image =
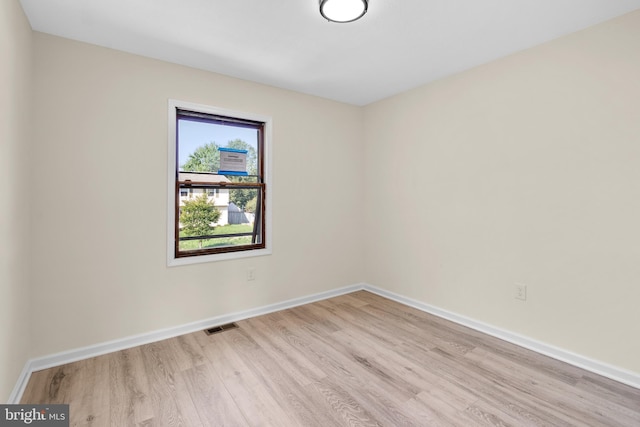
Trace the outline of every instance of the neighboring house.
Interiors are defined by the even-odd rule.
[[[209,201],[213,203],[215,207],[219,210],[221,214],[218,221],[213,225],[225,225],[229,223],[228,217],[229,207],[229,190],[221,188],[182,188],[180,191],[180,206],[184,206],[184,201],[201,196],[206,191]],[[222,175],[211,174],[207,173],[179,172],[179,181],[205,182],[210,183],[231,182],[229,179]]]

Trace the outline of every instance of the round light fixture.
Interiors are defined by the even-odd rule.
[[[329,21],[333,22],[342,23],[352,22],[359,19],[367,12],[368,6],[368,0],[319,0],[319,6],[320,12],[323,17]]]

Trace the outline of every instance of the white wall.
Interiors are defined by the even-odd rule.
[[[640,224],[640,11],[589,29],[365,107],[367,240],[366,245],[366,279],[376,286],[617,366],[640,373]],[[513,298],[514,282],[528,284],[528,300],[524,303]],[[391,194],[395,203],[382,203]]]
[[[32,195],[25,193],[22,188],[29,187],[29,178],[32,171],[29,159],[30,129],[28,119],[31,106],[31,53],[32,31],[17,0],[0,1],[0,235],[1,239],[0,250],[0,402],[6,402],[28,357],[29,345],[29,308],[28,247],[31,243],[28,226],[29,220],[28,200]]]
[[[362,224],[351,215],[362,207],[362,110],[352,106],[37,33],[35,37],[35,88],[36,92],[34,180],[41,183],[33,200],[33,305],[33,356],[40,356],[278,302],[363,281]],[[273,256],[170,268],[166,264],[167,102],[170,98],[273,117]],[[255,267],[256,281],[246,282],[246,268]]]

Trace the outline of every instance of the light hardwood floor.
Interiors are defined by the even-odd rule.
[[[198,332],[33,373],[23,397],[22,403],[70,403],[71,426],[477,426],[640,426],[640,391],[364,291],[354,293],[238,322],[239,328],[209,336]]]

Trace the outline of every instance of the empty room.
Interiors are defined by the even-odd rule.
[[[400,426],[640,426],[640,0],[402,1],[378,0],[284,0],[279,2],[203,0],[1,0],[0,5],[0,378],[0,425],[17,425],[30,414],[59,415],[67,425],[90,426]]]

